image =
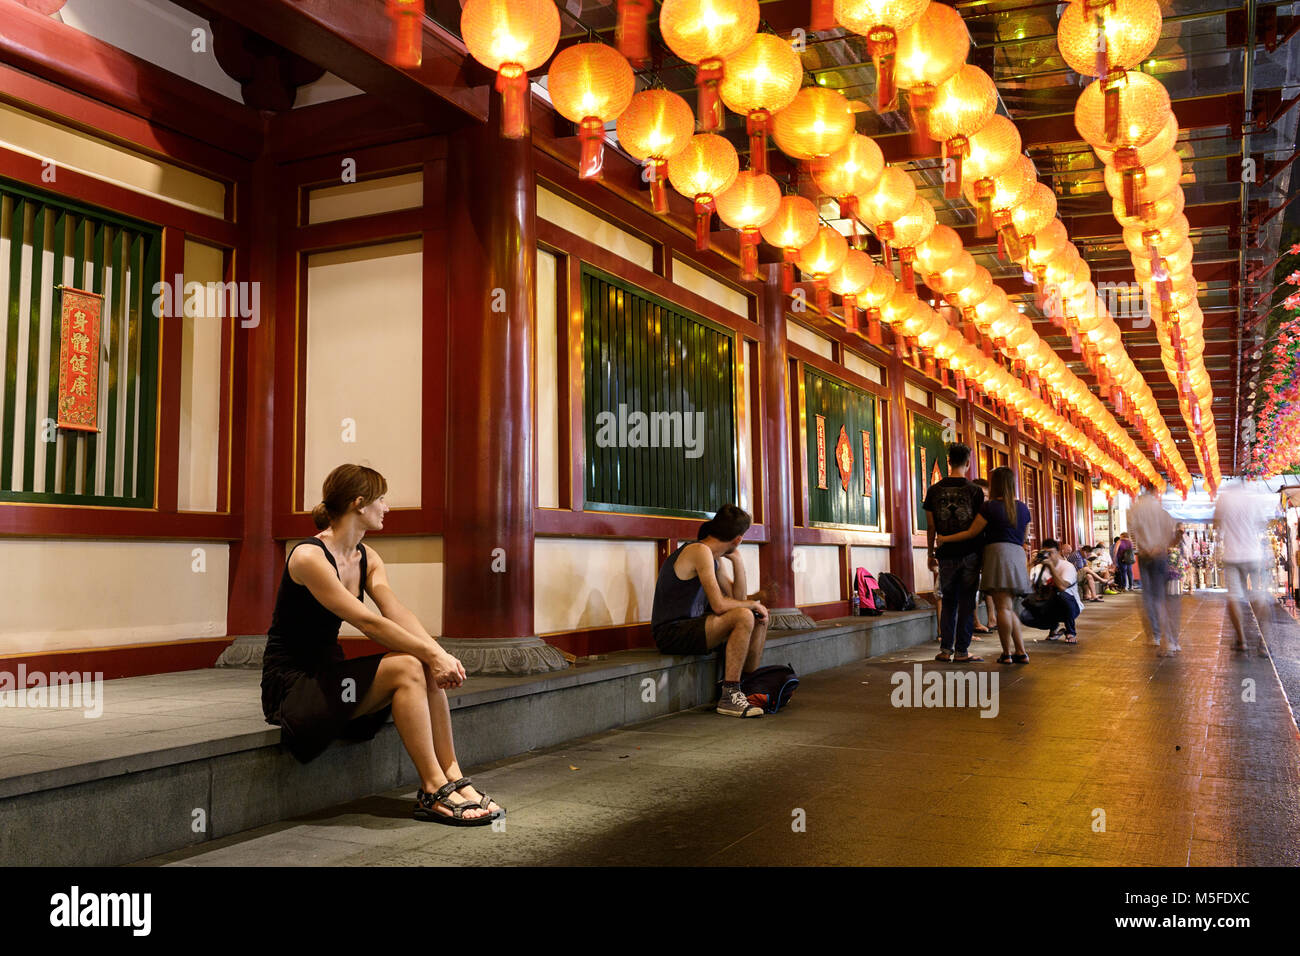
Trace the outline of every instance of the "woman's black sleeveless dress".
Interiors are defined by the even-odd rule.
[[[370,689],[383,654],[347,660],[338,638],[342,620],[318,602],[307,587],[292,580],[287,566],[292,549],[286,560],[269,630],[261,683],[263,711],[268,723],[282,726],[282,741],[299,761],[305,763],[317,757],[333,739],[371,740],[391,715],[391,706],[370,714],[354,716],[358,703]],[[312,543],[321,547],[337,574],[338,567],[326,544],[318,538],[309,538],[294,547]],[[361,555],[361,593],[357,596],[363,600],[367,567],[364,545],[358,544]]]

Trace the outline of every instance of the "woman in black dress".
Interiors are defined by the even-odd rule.
[[[320,534],[299,543],[289,552],[277,596],[263,667],[262,704],[268,722],[282,726],[282,740],[301,763],[315,759],[334,739],[369,740],[391,716],[421,778],[414,815],[419,819],[459,826],[486,825],[506,812],[463,776],[455,755],[446,687],[459,687],[465,679],[464,667],[431,637],[414,614],[398,600],[388,582],[383,561],[375,550],[360,542],[366,532],[382,529],[387,481],[373,469],[348,463],[333,470],[323,484],[323,500],[312,513]],[[392,649],[390,653],[346,660],[337,635],[344,619],[374,641]],[[363,603],[368,593],[379,612]]]

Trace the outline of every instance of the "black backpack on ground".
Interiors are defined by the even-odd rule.
[[[1050,583],[1050,571],[1044,561],[1030,571],[1039,570],[1038,579],[1032,583],[1034,591],[1022,600],[1018,616],[1024,626],[1034,629],[1051,630],[1058,624],[1064,621],[1062,610],[1062,598],[1059,591]]]
[[[749,698],[752,703],[763,708],[766,713],[772,714],[788,703],[800,680],[790,665],[769,665],[757,669],[741,681],[741,689]]]
[[[882,572],[879,578],[880,589],[884,595],[886,608],[892,611],[908,611],[916,609],[915,595],[897,576],[887,572]]]

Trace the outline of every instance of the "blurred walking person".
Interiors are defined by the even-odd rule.
[[[1267,656],[1265,642],[1271,635],[1268,630],[1271,619],[1270,597],[1267,584],[1269,569],[1262,559],[1263,551],[1261,540],[1268,519],[1274,509],[1267,497],[1248,488],[1242,480],[1234,479],[1223,486],[1218,493],[1214,518],[1221,550],[1222,564],[1229,596],[1229,614],[1235,633],[1234,651],[1248,651],[1244,613],[1247,603],[1252,607],[1260,629],[1259,656]]]
[[[1129,543],[1137,562],[1142,583],[1144,622],[1150,643],[1158,647],[1158,656],[1181,651],[1179,638],[1181,606],[1179,598],[1169,593],[1169,550],[1177,538],[1175,521],[1161,505],[1159,497],[1147,488],[1128,511]]]

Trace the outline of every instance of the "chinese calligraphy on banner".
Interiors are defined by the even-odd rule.
[[[64,288],[62,294],[59,377],[58,383],[57,428],[98,432],[99,359],[102,295]]]

